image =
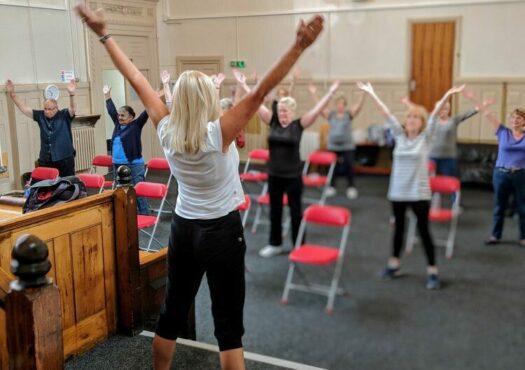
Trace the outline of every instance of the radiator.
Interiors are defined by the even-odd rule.
[[[318,132],[310,131],[304,131],[302,137],[300,145],[300,154],[302,160],[306,160],[310,153],[320,148],[320,136]]]
[[[81,127],[72,129],[73,143],[76,150],[75,164],[75,168],[76,172],[85,171],[90,169],[92,161],[95,155],[95,143],[94,128],[90,127]]]

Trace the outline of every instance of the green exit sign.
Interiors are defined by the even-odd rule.
[[[235,68],[244,69],[246,66],[245,61],[231,61],[230,63],[230,67]]]

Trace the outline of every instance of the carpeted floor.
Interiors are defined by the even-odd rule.
[[[438,249],[438,260],[443,287],[440,291],[426,291],[425,286],[425,263],[421,248],[417,245],[413,254],[402,258],[405,277],[389,282],[380,281],[376,276],[384,266],[390,250],[391,228],[389,224],[390,207],[385,197],[389,179],[382,177],[359,177],[357,184],[360,194],[357,200],[349,201],[342,195],[330,199],[329,203],[350,207],[353,214],[352,224],[342,280],[351,293],[350,297],[337,297],[333,315],[324,313],[325,297],[292,291],[287,307],[279,303],[288,266],[286,255],[262,260],[256,252],[267,243],[268,226],[261,226],[257,234],[246,233],[248,247],[246,262],[250,272],[246,276],[245,333],[244,344],[248,351],[330,369],[414,369],[481,370],[525,368],[525,301],[522,296],[525,289],[525,249],[512,242],[490,247],[482,245],[490,233],[492,193],[484,190],[464,189],[462,202],[464,210],[460,218],[454,258],[446,261],[443,248]],[[108,342],[89,354],[100,353],[101,357],[125,358],[143,367],[121,367],[126,368],[149,368],[149,341],[142,339],[128,348],[131,339],[120,338]],[[207,286],[204,280],[197,298],[197,336],[199,341],[215,344]],[[333,229],[325,228],[308,232],[309,242],[337,243],[337,237]],[[215,354],[211,362],[200,357],[177,367],[181,369],[215,368],[217,359]],[[503,238],[517,240],[517,220],[508,218]],[[170,216],[166,215],[158,238],[167,242]],[[315,269],[308,269],[314,279],[327,281],[331,274]],[[434,237],[445,234],[443,228],[432,226]],[[104,368],[108,362],[100,362],[92,368]],[[68,369],[83,368],[70,361]],[[251,228],[253,209],[246,229]],[[202,359],[205,367],[196,367]],[[182,353],[175,358],[184,358]],[[340,195],[344,192],[341,184]]]

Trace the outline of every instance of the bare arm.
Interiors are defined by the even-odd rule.
[[[292,79],[289,88],[289,96],[293,97],[293,92],[295,88],[297,80],[300,76],[300,72],[297,68],[293,73],[292,75]]]
[[[211,76],[213,82],[216,90],[217,96],[220,100],[220,93],[222,82],[224,81],[225,77],[226,76],[222,73],[219,73],[219,74]]]
[[[437,115],[439,111],[440,111],[451,96],[460,92],[464,90],[465,86],[465,84],[459,86],[455,86],[448,90],[444,95],[436,104],[434,108],[434,109],[430,115],[430,117],[435,116]]]
[[[364,92],[371,96],[374,101],[383,115],[388,117],[392,115],[389,109],[379,97],[378,97],[370,83],[357,82],[357,87]]]
[[[331,99],[333,95],[338,88],[340,83],[339,81],[335,81],[331,86],[328,92],[322,99],[318,101],[314,108],[305,114],[301,118],[301,125],[305,128],[309,127],[314,123],[317,118],[325,108]]]
[[[6,85],[7,92],[14,103],[24,115],[32,119],[33,119],[33,109],[27,105],[24,101],[17,96],[15,90],[13,82],[11,80],[7,80]]]
[[[316,104],[320,101],[318,100],[320,100],[317,94],[317,89],[313,82],[310,82],[308,89],[311,97],[315,105]],[[330,110],[325,107],[326,108],[321,111],[321,115],[327,120],[330,114]]]
[[[315,41],[322,30],[324,21],[322,17],[317,15],[306,23],[301,19],[295,42],[285,53],[279,60],[275,66],[264,76],[258,85],[239,102],[239,104],[224,114],[221,118],[221,126],[223,137],[223,150],[227,150],[230,144],[235,138],[240,130],[245,127],[252,116],[260,107],[265,97],[286,75],[297,61],[304,51],[307,48]]]
[[[160,99],[155,91],[144,76],[130,60],[118,45],[114,39],[111,37],[105,40],[104,46],[113,62],[116,67],[130,83],[137,93],[154,125],[156,127],[162,118],[168,115],[169,111],[165,105]],[[103,10],[92,11],[83,4],[80,4],[75,7],[77,14],[81,17],[88,27],[100,37],[108,35],[106,22],[103,16]]]
[[[484,116],[494,128],[494,131],[497,131],[499,127],[502,123],[501,122],[491,110],[486,109],[483,114]]]
[[[170,74],[167,70],[163,70],[160,75],[163,86],[163,91],[167,106],[168,104],[169,106],[172,102],[172,96],[170,87],[169,83],[171,78]]]
[[[363,91],[357,101],[350,109],[350,113],[352,117],[353,118],[354,118],[360,113],[362,109],[366,98],[366,95]]]
[[[238,89],[242,89],[247,94],[251,92],[250,88],[247,84],[245,75],[240,71],[234,68],[233,73],[238,83]],[[269,125],[273,114],[274,113],[263,104],[261,104],[258,109],[257,112],[262,121],[266,124]]]
[[[76,103],[74,98],[76,90],[77,85],[76,80],[73,79],[68,83],[67,88],[69,95],[69,105],[68,110],[71,117],[75,116],[76,112]]]

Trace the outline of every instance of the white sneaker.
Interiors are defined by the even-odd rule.
[[[325,193],[326,197],[332,197],[336,195],[337,194],[337,190],[335,188],[330,186],[331,187],[326,188]]]
[[[351,199],[356,199],[358,196],[358,192],[356,188],[354,187],[349,187],[348,189],[347,187],[346,194],[347,198],[353,200]]]
[[[259,251],[259,256],[264,258],[268,258],[284,253],[284,250],[282,246],[277,246],[267,245]]]

